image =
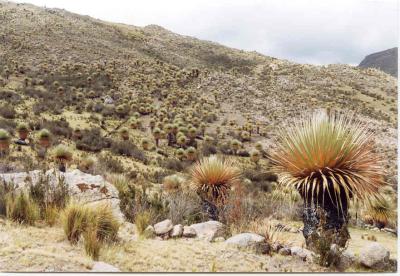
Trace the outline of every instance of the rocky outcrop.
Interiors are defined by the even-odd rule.
[[[64,173],[53,169],[44,172],[39,170],[36,170],[28,172],[0,174],[0,185],[5,182],[8,183],[13,183],[16,187],[16,189],[24,189],[29,187],[29,185],[35,185],[41,181],[47,181],[45,182],[52,186],[58,185],[62,180],[68,188],[72,199],[83,204],[94,204],[102,202],[110,205],[116,217],[123,221],[124,217],[119,208],[119,203],[118,192],[114,186],[105,180],[102,176],[87,174],[76,169]]]

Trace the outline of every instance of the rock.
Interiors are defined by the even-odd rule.
[[[356,261],[356,259],[355,254],[347,249],[344,251],[343,251],[340,257],[339,263],[339,267],[343,270],[347,269],[348,268],[353,265]]]
[[[183,232],[183,226],[180,224],[176,225],[175,225],[172,230],[171,235],[172,238],[176,238],[182,236]]]
[[[104,103],[107,104],[113,104],[114,102],[114,101],[110,96],[106,96],[104,100]]]
[[[196,232],[195,229],[190,226],[184,226],[183,229],[183,237],[191,238],[196,236]]]
[[[60,179],[65,182],[70,191],[71,196],[73,200],[82,204],[93,205],[100,203],[108,203],[114,214],[122,223],[124,220],[124,215],[121,213],[119,205],[120,202],[117,189],[110,183],[105,180],[102,176],[87,174],[77,169],[65,172],[62,172],[52,169],[45,172],[38,170],[28,172],[0,174],[0,183],[4,182],[8,183],[13,182],[17,187],[17,189],[26,189],[30,184],[35,185],[40,181],[44,179],[49,181],[49,185],[55,186],[59,184]]]
[[[265,240],[265,238],[257,234],[251,233],[243,233],[236,235],[226,240],[225,243],[229,244],[233,244],[238,246],[241,247],[249,247],[253,246],[257,244],[263,243]]]
[[[194,224],[189,227],[192,227],[195,231],[198,238],[204,239],[208,241],[212,241],[217,237],[224,236],[225,232],[225,225],[220,222],[211,220],[206,222]]]
[[[293,256],[299,257],[300,258],[304,261],[312,261],[313,259],[313,253],[309,250],[302,248],[298,246],[294,246],[290,248],[291,254]]]
[[[171,220],[167,219],[154,225],[155,234],[158,235],[162,235],[166,234],[172,230],[173,229],[173,225]]]
[[[360,263],[365,266],[369,268],[375,268],[380,267],[384,265],[389,262],[390,252],[386,248],[379,243],[377,242],[371,242],[365,246],[360,250],[359,257]]]
[[[397,231],[393,229],[388,228],[384,228],[383,231],[393,234],[396,236],[397,236]]]
[[[155,230],[153,226],[149,225],[144,231],[143,233],[144,237],[149,238],[153,238],[155,235]]]
[[[286,256],[291,255],[291,251],[290,248],[282,247],[284,248],[279,249],[278,253],[281,255]]]
[[[91,272],[122,272],[119,269],[109,264],[102,262],[94,262],[94,264],[91,270]]]
[[[223,237],[218,237],[214,239],[214,242],[224,242],[225,240],[225,238]]]

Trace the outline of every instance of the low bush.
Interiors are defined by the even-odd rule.
[[[110,154],[101,154],[98,156],[97,171],[103,173],[105,172],[116,173],[122,174],[125,170],[123,165],[121,161],[114,157]]]
[[[0,106],[0,114],[3,118],[10,119],[14,119],[16,115],[16,112],[13,106],[9,105],[4,105]]]
[[[104,137],[101,133],[101,129],[99,128],[93,128],[91,129],[82,131],[82,137],[81,139],[76,141],[76,147],[77,149],[85,151],[98,152],[111,146],[111,140],[108,138]]]
[[[6,199],[6,209],[7,217],[12,220],[16,222],[26,224],[33,225],[39,217],[39,209],[37,205],[29,196],[30,195],[23,192],[21,192],[16,195],[14,194],[9,194]]]
[[[113,141],[111,147],[111,151],[116,154],[135,158],[136,159],[146,163],[147,159],[145,153],[135,145],[135,144],[128,140],[124,140],[122,141]]]

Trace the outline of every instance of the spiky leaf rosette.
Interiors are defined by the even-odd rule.
[[[191,170],[191,183],[195,189],[204,199],[217,204],[224,204],[228,196],[229,190],[235,185],[240,183],[241,174],[238,168],[234,166],[233,162],[228,159],[222,159],[212,155],[211,157],[205,158],[197,162]]]
[[[371,217],[373,221],[380,223],[384,225],[387,225],[389,221],[396,217],[395,207],[391,204],[391,202],[384,197],[380,197],[374,198],[366,201],[366,210],[365,215],[369,216]]]
[[[352,198],[364,198],[377,195],[378,189],[384,184],[381,160],[374,150],[374,145],[371,132],[359,121],[348,115],[328,115],[324,112],[317,112],[309,117],[303,117],[297,120],[280,132],[280,138],[277,142],[277,148],[271,153],[271,159],[278,174],[280,183],[294,187],[303,195],[306,202],[316,202],[314,199],[327,195],[336,206],[341,207],[344,200],[348,202]]]

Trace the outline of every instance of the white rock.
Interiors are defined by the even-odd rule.
[[[206,241],[211,241],[220,236],[224,236],[225,232],[225,225],[220,222],[211,220],[206,222],[201,223],[193,224],[191,226],[195,231],[197,235],[198,238],[208,240]]]
[[[94,262],[94,264],[91,270],[91,272],[122,272],[119,269],[109,264],[102,262]]]
[[[171,220],[167,219],[154,225],[154,228],[156,235],[161,235],[166,234],[172,230],[173,229],[173,225]]]
[[[259,244],[265,241],[265,238],[257,234],[251,233],[242,233],[231,237],[224,242],[228,244],[233,244],[238,246],[241,247],[248,247],[253,246],[257,244]]]
[[[305,261],[308,260],[308,261],[312,261],[313,259],[313,253],[309,250],[302,248],[298,246],[294,246],[290,248],[291,254],[293,256],[299,257],[300,258]]]
[[[116,188],[99,175],[95,175],[87,174],[76,169],[64,173],[57,170],[52,169],[45,172],[38,170],[28,172],[16,173],[0,174],[0,182],[13,183],[17,186],[17,189],[23,189],[28,187],[31,182],[34,186],[42,179],[48,179],[50,185],[57,185],[62,178],[63,180],[70,190],[71,196],[75,201],[83,204],[94,205],[100,203],[104,203],[109,204],[115,216],[123,223],[124,217],[120,210],[119,205],[120,201],[118,197],[118,192]]]
[[[383,246],[380,243],[376,242],[371,242],[365,246],[360,250],[359,257],[360,263],[367,267],[371,268],[379,266],[384,264],[388,262],[390,256],[390,252]]]
[[[183,232],[183,226],[180,224],[176,225],[175,225],[172,230],[171,235],[171,237],[175,238],[178,237],[182,236]]]
[[[189,238],[194,237],[196,236],[196,232],[195,229],[190,226],[184,226],[183,229],[183,237],[185,237]]]
[[[341,265],[342,269],[345,269],[349,267],[354,263],[355,263],[356,259],[356,258],[355,254],[351,251],[347,249],[343,251],[340,257],[340,267]]]

